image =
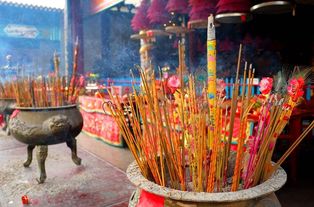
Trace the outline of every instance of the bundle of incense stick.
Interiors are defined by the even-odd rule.
[[[217,95],[213,106],[216,110],[210,110],[208,96],[205,87],[202,94],[197,93],[194,79],[191,75],[187,84],[180,86],[170,99],[164,87],[157,88],[155,75],[148,77],[144,70],[140,69],[140,73],[142,81],[141,90],[137,91],[134,85],[134,94],[129,94],[127,100],[122,100],[108,91],[111,101],[107,103],[110,111],[115,119],[124,138],[136,160],[143,175],[148,178],[152,177],[157,184],[170,187],[176,189],[200,192],[204,191],[209,192],[238,191],[237,190],[252,187],[266,180],[272,174],[310,130],[314,127],[314,122],[310,125],[295,143],[280,160],[277,165],[271,165],[271,159],[277,138],[287,124],[300,96],[300,87],[297,92],[294,86],[290,92],[283,94],[273,94],[269,93],[253,96],[252,91],[254,72],[252,65],[245,64],[242,77],[245,81],[240,84],[240,63],[239,63],[231,101],[226,100],[222,95]],[[237,140],[236,151],[231,148],[233,140]],[[260,114],[252,121],[251,115],[256,112]],[[215,123],[210,123],[210,116],[214,116]],[[288,84],[294,84],[297,79],[293,78]],[[253,124],[254,128],[252,132],[248,130]],[[209,136],[210,130],[214,137]],[[239,93],[240,85],[243,90]]]
[[[84,87],[84,76],[77,76],[78,56],[78,39],[76,39],[74,51],[73,69],[70,82],[68,85],[67,81],[67,77],[59,75],[60,70],[59,66],[60,62],[58,55],[54,52],[54,74],[50,75],[47,77],[38,76],[40,77],[27,77],[21,78],[16,81],[9,84],[12,88],[12,93],[14,96],[19,107],[56,107],[68,105],[72,104],[76,104],[77,99],[80,94],[80,92]],[[0,92],[4,90],[2,85],[0,85]],[[7,94],[11,94],[9,89]]]
[[[3,99],[14,99],[15,97],[14,91],[13,84],[12,82],[6,82],[4,83],[0,82],[0,98]]]
[[[74,91],[72,95],[69,96],[66,83],[66,77],[62,76],[51,76],[45,77],[39,76],[41,77],[30,77],[22,78],[16,81],[11,83],[14,96],[19,107],[55,107],[73,104],[75,104],[80,92],[84,86],[84,80],[83,76],[74,78],[74,85],[73,89]]]

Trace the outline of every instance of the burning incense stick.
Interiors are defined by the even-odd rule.
[[[71,101],[73,93],[74,93],[75,89],[75,81],[77,73],[78,61],[79,46],[78,42],[78,38],[77,36],[75,43],[74,51],[73,68],[72,74],[69,87],[68,90],[69,90],[68,93],[68,101]]]
[[[75,91],[68,102],[65,98],[65,94],[64,90],[67,86],[66,87],[65,77],[56,77],[52,76],[47,78],[43,77],[33,78],[35,77],[22,78],[11,84],[12,92],[17,102],[17,106],[26,107],[55,107],[67,105],[71,104],[75,104],[82,88],[84,87],[84,80],[83,76],[74,80],[75,88],[74,86]]]
[[[240,44],[238,57],[237,70],[236,75],[235,84],[233,88],[231,103],[230,115],[229,128],[228,138],[225,150],[224,151],[224,162],[223,166],[226,168],[224,170],[226,175],[228,164],[228,159],[230,154],[232,138],[233,137],[233,133],[235,117],[239,89],[239,72],[241,63],[242,45],[243,44]]]
[[[214,135],[216,107],[216,43],[215,34],[214,19],[212,14],[208,18],[207,42],[207,59],[208,79],[208,91],[209,105],[210,113],[209,117],[210,123],[210,132],[209,136],[210,142],[213,142]]]
[[[212,151],[211,160],[211,164],[209,170],[207,189],[208,192],[212,192],[214,189],[214,183],[216,167],[217,151],[217,146],[219,141],[216,139],[221,139],[215,135],[216,119],[216,109],[217,107],[216,98],[216,44],[215,31],[213,14],[208,17],[207,41],[207,58],[208,80],[208,91],[207,96],[208,94],[209,114],[209,146]]]
[[[239,74],[241,45],[237,73],[232,102],[228,104],[224,102],[225,98],[215,94],[216,98],[213,106],[215,110],[209,107],[210,99],[208,91],[204,90],[202,95],[197,95],[193,76],[189,76],[188,84],[182,84],[172,94],[168,94],[163,81],[159,88],[155,76],[149,76],[144,70],[140,69],[140,76],[143,81],[138,92],[133,84],[134,93],[128,96],[127,100],[122,101],[120,97],[115,96],[108,91],[111,99],[111,104],[108,104],[111,113],[115,119],[144,177],[151,177],[157,184],[181,190],[194,191],[222,192],[229,189],[233,191],[254,186],[267,179],[277,166],[270,166],[271,157],[276,139],[283,129],[290,117],[293,109],[300,97],[303,80],[299,80],[300,84],[287,94],[271,94],[271,85],[268,93],[257,96],[252,95],[253,80],[255,73],[252,65],[248,70],[245,63],[241,96],[238,100],[239,90]],[[237,153],[229,153],[233,136],[237,141]],[[290,152],[304,137],[303,134],[295,144],[280,161],[280,164]],[[258,110],[259,114],[254,122],[250,123],[250,116]],[[248,127],[254,123],[253,131],[248,138]],[[212,145],[207,144],[212,135]],[[225,169],[233,170],[233,175]],[[314,122],[309,126],[314,128]],[[310,131],[306,129],[305,134]]]
[[[15,98],[14,91],[14,83],[12,82],[5,82],[4,85],[1,81],[0,84],[0,98],[3,99],[13,99]]]
[[[54,73],[57,78],[59,75],[59,69],[60,61],[59,57],[55,51],[54,54],[54,71],[55,69]]]

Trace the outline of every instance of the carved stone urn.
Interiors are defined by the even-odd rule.
[[[70,105],[68,106],[35,108],[29,107],[15,107],[16,110],[13,113],[9,122],[9,129],[11,134],[19,141],[28,145],[27,150],[27,159],[24,163],[24,167],[29,167],[32,161],[32,153],[34,148],[37,147],[37,157],[40,174],[39,180],[37,179],[38,183],[42,183],[46,180],[45,162],[48,152],[48,145],[58,144],[65,142],[72,152],[72,160],[77,165],[81,165],[81,159],[77,156],[76,137],[81,131],[83,124],[83,118],[76,105]]]
[[[137,188],[131,197],[129,203],[129,207],[179,207],[183,207],[187,206],[192,207],[206,207],[210,206],[215,207],[281,207],[281,206],[274,192],[281,188],[286,183],[287,176],[284,170],[280,168],[266,181],[252,188],[231,192],[220,192],[216,193],[198,192],[182,191],[160,186],[144,177],[141,173],[139,168],[135,161],[129,165],[126,173],[128,178]]]

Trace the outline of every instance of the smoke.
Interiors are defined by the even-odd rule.
[[[63,14],[62,10],[40,7],[36,7],[29,5],[23,5],[4,2],[0,2],[0,12],[1,16],[0,21],[0,68],[6,67],[7,63],[5,58],[8,54],[12,56],[12,66],[21,68],[19,75],[46,75],[51,69],[51,60],[55,51],[61,54],[62,48],[62,42],[63,42],[61,33],[63,30]]]
[[[140,64],[139,49],[139,41],[130,39],[130,37],[133,33],[130,25],[133,14],[110,11],[105,11],[84,20],[84,63],[86,72],[88,71],[99,74],[101,81],[108,78],[125,77],[130,77],[129,69],[133,69],[135,64]]]

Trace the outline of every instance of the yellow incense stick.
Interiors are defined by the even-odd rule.
[[[209,144],[211,148],[214,137],[215,125],[216,103],[216,40],[215,33],[214,18],[212,14],[208,17],[207,38],[207,58],[208,80],[208,94],[207,92],[209,103],[209,127],[210,125],[209,132]]]

